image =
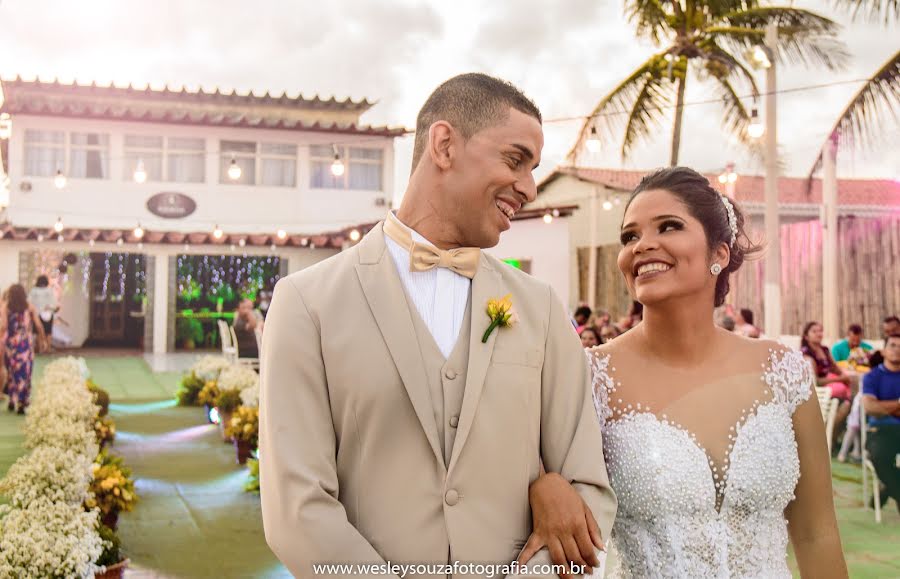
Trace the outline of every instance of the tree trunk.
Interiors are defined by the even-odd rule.
[[[683,117],[684,96],[685,94],[686,78],[681,76],[678,80],[677,95],[674,124],[673,136],[671,150],[670,166],[676,166],[678,162],[682,121]]]

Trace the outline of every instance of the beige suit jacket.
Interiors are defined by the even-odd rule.
[[[572,482],[590,507],[607,540],[617,507],[603,460],[600,428],[592,403],[586,357],[562,305],[549,286],[483,253],[472,286],[472,326],[467,381],[455,444],[447,467],[443,458],[423,363],[404,291],[379,223],[357,246],[278,282],[267,317],[262,346],[260,416],[260,482],[265,535],[272,550],[296,577],[313,577],[313,563],[448,563],[509,563],[515,559],[531,532],[528,485],[539,476],[541,464]],[[510,294],[520,320],[516,326],[494,330],[486,344],[480,340],[490,321],[484,310],[488,300]],[[549,561],[545,549],[540,560]]]

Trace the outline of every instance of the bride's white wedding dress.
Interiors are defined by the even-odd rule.
[[[673,369],[648,368],[635,358],[626,364],[635,373],[629,377],[616,372],[616,358],[632,354],[612,354],[589,350],[596,408],[602,426],[605,460],[619,504],[610,544],[617,562],[611,572],[612,577],[732,578],[741,577],[767,578],[792,577],[786,562],[788,536],[785,509],[792,500],[801,471],[792,420],[795,409],[812,394],[810,368],[797,351],[770,348],[767,360],[748,361],[737,373],[698,380]],[[639,388],[648,380],[662,380],[666,388]]]

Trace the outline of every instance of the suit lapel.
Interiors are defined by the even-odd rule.
[[[448,469],[452,470],[466,441],[472,426],[483,389],[487,371],[498,334],[504,329],[496,328],[489,337],[486,344],[481,341],[483,334],[490,322],[486,312],[487,301],[505,295],[500,274],[488,261],[482,252],[478,271],[472,282],[471,325],[469,340],[469,356],[465,390],[456,437]]]
[[[416,334],[402,284],[385,243],[382,225],[378,224],[359,245],[360,261],[356,268],[364,294],[413,406],[439,464],[444,465],[443,454],[439,445],[437,427],[434,421],[433,406],[428,389],[427,376],[416,338]]]

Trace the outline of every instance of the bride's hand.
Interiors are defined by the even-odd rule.
[[[573,564],[585,567],[596,567],[600,565],[594,550],[604,548],[599,528],[589,508],[571,485],[557,473],[542,474],[529,488],[529,499],[532,512],[533,531],[517,560],[520,565],[525,565],[542,547],[547,547],[553,563],[559,565]],[[592,572],[586,569],[586,573]]]

